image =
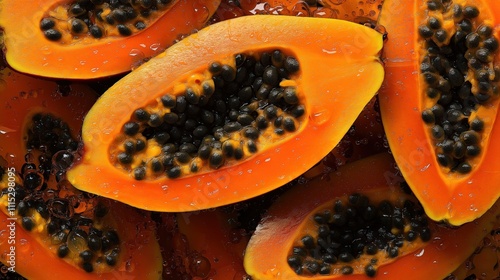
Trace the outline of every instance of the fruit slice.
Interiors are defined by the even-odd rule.
[[[413,1],[412,5],[404,6],[393,0],[385,2],[381,14],[380,24],[384,25],[389,35],[385,49],[386,79],[379,95],[382,118],[391,149],[406,180],[430,217],[435,220],[444,220],[454,225],[459,225],[480,217],[500,197],[500,190],[497,185],[500,180],[500,162],[495,158],[500,152],[500,119],[499,108],[500,54],[498,48],[500,9],[496,1]],[[408,20],[407,15],[416,15],[415,20]]]
[[[500,212],[498,203],[481,218],[474,222],[455,229],[443,227],[429,220],[415,198],[401,191],[400,186],[402,181],[394,167],[394,163],[389,155],[385,153],[363,159],[341,167],[327,177],[315,179],[303,185],[299,185],[279,198],[268,211],[251,238],[245,254],[244,264],[247,272],[254,279],[340,279],[347,274],[349,279],[399,279],[403,274],[406,279],[440,279],[445,277],[473,252],[477,243],[491,230]]]
[[[103,77],[129,71],[147,59],[159,53],[181,36],[202,28],[216,9],[220,1],[194,0],[128,1],[52,0],[31,1],[29,5],[15,1],[5,1],[0,12],[0,25],[4,31],[3,38],[7,62],[16,70],[35,75],[58,78],[85,79]]]
[[[57,83],[19,74],[8,69],[1,71],[2,77],[0,100],[4,107],[1,113],[0,126],[3,132],[0,136],[0,148],[2,152],[0,159],[0,225],[6,229],[0,241],[0,261],[10,269],[28,278],[45,279],[72,277],[80,279],[113,279],[125,277],[137,277],[151,279],[159,279],[163,268],[153,222],[128,206],[76,190],[64,177],[65,170],[70,164],[78,143],[76,137],[84,115],[96,96],[89,88],[79,85],[70,85],[63,95],[56,92]],[[66,117],[71,122],[65,123]]]
[[[295,178],[315,164],[336,145],[377,90],[383,78],[383,70],[377,56],[382,44],[382,35],[367,27],[344,21],[324,19],[266,16],[251,16],[225,21],[211,26],[185,39],[131,73],[112,87],[99,99],[86,118],[83,127],[84,148],[81,161],[68,172],[68,179],[80,189],[115,199],[140,208],[164,211],[188,211],[214,207],[251,198],[276,188]],[[311,42],[305,45],[299,42],[305,38]]]

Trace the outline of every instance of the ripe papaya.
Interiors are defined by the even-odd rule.
[[[388,36],[385,46],[384,59],[387,75],[379,95],[382,118],[388,141],[402,174],[430,217],[435,220],[443,220],[453,225],[460,225],[478,218],[499,199],[500,163],[495,156],[500,153],[500,118],[499,109],[500,53],[498,49],[500,14],[500,7],[496,1],[481,0],[453,1],[411,1],[412,5],[400,5],[399,1],[388,0],[384,3],[379,24],[385,26]],[[408,20],[408,15],[416,15]]]
[[[15,1],[4,1],[0,10],[0,26],[3,31],[3,42],[6,59],[10,66],[18,71],[35,75],[56,78],[87,79],[109,76],[129,71],[151,57],[159,53],[181,37],[203,27],[219,5],[220,0],[178,0],[138,1],[42,0],[35,0],[28,4]]]
[[[69,181],[79,189],[118,200],[137,207],[152,210],[179,212],[210,208],[251,198],[276,188],[292,180],[321,160],[338,142],[377,91],[383,78],[383,69],[378,59],[378,54],[382,46],[382,34],[364,26],[340,20],[290,17],[263,16],[237,18],[217,23],[181,41],[134,71],[110,88],[96,103],[86,117],[83,126],[83,146],[81,159],[68,172]],[[308,44],[299,43],[302,38],[311,38]]]

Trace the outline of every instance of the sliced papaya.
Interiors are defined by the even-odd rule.
[[[191,0],[130,1],[50,0],[52,1],[41,0],[31,1],[29,5],[14,1],[5,1],[0,12],[0,26],[3,30],[3,40],[7,61],[15,70],[40,76],[59,78],[86,79],[104,77],[129,71],[146,59],[159,53],[180,37],[203,27],[221,1]]]
[[[248,237],[231,222],[237,220],[234,214],[225,213],[219,209],[214,210],[200,212],[180,213],[177,214],[177,221],[180,234],[184,235],[186,240],[186,244],[184,252],[185,258],[184,264],[192,277],[198,277],[202,279],[218,280],[233,279],[243,279],[247,276],[243,267],[243,253],[248,241]]]
[[[365,158],[341,167],[327,177],[314,179],[303,185],[296,186],[277,200],[264,217],[251,238],[245,254],[244,265],[248,274],[254,279],[341,279],[346,275],[350,279],[400,279],[403,274],[405,279],[443,279],[474,251],[476,245],[492,228],[500,212],[498,202],[481,218],[474,222],[455,229],[443,227],[429,219],[414,197],[402,191],[400,178],[390,155],[385,153]]]
[[[72,159],[78,145],[77,139],[84,115],[96,98],[95,93],[86,86],[76,84],[61,88],[54,82],[23,75],[8,69],[0,71],[1,81],[0,101],[3,107],[0,120],[0,151],[0,224],[5,230],[0,241],[0,261],[12,272],[16,272],[30,279],[47,279],[73,277],[80,279],[114,279],[127,276],[154,279],[159,279],[162,269],[162,263],[154,225],[148,218],[126,205],[79,191],[66,181],[64,174]]]
[[[262,15],[232,19],[211,26],[181,41],[134,71],[109,89],[95,104],[85,119],[83,126],[83,147],[81,160],[69,170],[68,177],[71,183],[83,190],[115,199],[140,208],[164,211],[188,211],[214,207],[251,198],[276,188],[292,180],[315,164],[336,145],[377,90],[383,78],[383,70],[377,56],[382,44],[382,35],[367,27],[344,21],[324,19],[268,16]],[[309,38],[310,44],[299,43],[304,38]]]
[[[500,118],[499,109],[500,53],[498,49],[500,14],[500,7],[496,1],[412,1],[412,5],[401,6],[397,0],[384,2],[380,22],[387,30],[388,38],[385,48],[384,58],[387,74],[384,84],[379,94],[382,118],[390,147],[406,180],[430,217],[435,220],[444,220],[453,225],[459,225],[478,218],[492,206],[499,197],[500,163],[496,158],[500,151]],[[406,15],[417,15],[409,20]]]

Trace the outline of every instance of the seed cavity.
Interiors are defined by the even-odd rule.
[[[123,134],[118,136],[110,149],[110,157],[117,167],[126,171],[137,180],[143,180],[167,177],[172,179],[221,168],[248,158],[270,144],[287,138],[304,126],[305,105],[304,98],[295,83],[300,73],[299,60],[282,49],[253,53],[239,53],[222,61],[215,61],[209,64],[204,72],[194,74],[177,83],[150,104],[132,112],[130,120],[123,125]],[[143,143],[141,149],[137,149],[139,140]]]
[[[320,275],[347,275],[355,273],[363,273],[370,277],[376,277],[377,267],[401,255],[407,254],[423,243],[431,239],[432,233],[428,225],[428,219],[420,205],[407,198],[400,199],[396,202],[385,200],[370,201],[369,196],[355,193],[338,199],[331,204],[324,207],[312,216],[311,227],[318,229],[312,234],[305,234],[295,241],[294,245],[290,250],[287,260],[290,267],[299,275],[307,276]]]
[[[473,169],[475,160],[481,153],[481,149],[484,130],[484,121],[479,109],[484,106],[492,106],[492,102],[498,98],[498,83],[500,68],[492,62],[498,48],[498,38],[494,37],[491,26],[482,23],[480,10],[472,5],[463,5],[446,1],[433,0],[426,3],[430,15],[418,28],[420,39],[425,48],[420,65],[420,72],[425,86],[424,107],[421,114],[423,122],[427,124],[430,135],[435,145],[436,159],[439,164],[451,172],[462,174],[470,173]]]
[[[141,31],[153,23],[167,11],[176,1],[174,0],[128,0],[122,1],[106,0],[102,1],[98,0],[80,0],[67,4],[62,4],[53,8],[44,15],[40,22],[40,29],[48,40],[63,43],[77,39],[93,38],[98,39],[105,37],[121,36],[126,37]]]

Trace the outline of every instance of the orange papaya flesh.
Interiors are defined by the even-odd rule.
[[[211,211],[180,213],[177,214],[177,222],[179,229],[179,233],[184,235],[187,243],[184,263],[189,271],[191,276],[203,279],[219,280],[230,279],[245,279],[247,276],[243,267],[243,253],[248,241],[248,236],[241,230],[230,223],[236,219],[234,212],[230,214],[224,213],[220,209]]]
[[[0,198],[1,210],[0,217],[2,226],[10,229],[0,241],[0,261],[27,278],[47,279],[53,277],[76,276],[80,279],[113,279],[117,277],[138,275],[157,280],[161,272],[161,265],[159,247],[156,241],[154,224],[127,206],[77,190],[64,179],[65,169],[70,163],[78,141],[76,137],[84,116],[96,94],[84,85],[70,85],[70,91],[62,95],[58,93],[56,83],[19,74],[5,68],[2,73],[2,88],[0,99],[6,108],[1,113],[0,125],[4,131],[0,138],[0,148],[7,154],[0,156]],[[135,241],[138,235],[144,237],[140,242]]]
[[[419,235],[415,243],[411,242],[399,248],[398,257],[388,258],[391,249],[384,253],[380,249],[375,256],[367,256],[368,248],[364,249],[363,258],[347,262],[345,256],[337,259],[333,265],[326,265],[334,260],[330,256],[318,261],[312,261],[311,256],[305,257],[303,253],[324,254],[329,251],[319,249],[323,243],[318,237],[321,226],[314,221],[325,217],[325,206],[334,214],[334,202],[338,200],[342,201],[354,193],[367,196],[375,201],[395,201],[402,200],[408,196],[400,191],[401,178],[397,174],[393,160],[388,154],[379,154],[343,166],[326,178],[312,180],[306,184],[297,186],[279,198],[267,212],[251,238],[245,253],[244,265],[247,272],[253,279],[335,279],[345,277],[352,279],[369,279],[373,276],[378,279],[398,279],[403,275],[409,279],[443,279],[473,252],[477,243],[486,233],[490,232],[500,212],[498,202],[484,216],[473,223],[466,224],[459,228],[454,229],[443,227],[429,220],[425,226],[430,230],[430,236]],[[297,269],[297,260],[304,261],[305,267]],[[309,237],[313,239],[314,247],[303,249],[311,241]],[[335,240],[330,236],[327,242]],[[398,234],[392,228],[391,233]],[[468,240],[465,245],[462,240]]]
[[[383,52],[387,75],[379,95],[382,118],[390,147],[406,180],[430,217],[435,220],[444,220],[453,225],[458,225],[477,219],[494,204],[500,194],[496,184],[500,179],[500,165],[494,156],[500,152],[500,147],[494,139],[500,137],[498,105],[500,101],[498,97],[500,53],[497,49],[499,34],[499,8],[495,1],[446,1],[414,1],[412,5],[403,6],[397,1],[385,1],[379,23],[387,28],[388,38]],[[415,21],[403,15],[416,14]]]
[[[18,71],[45,77],[79,79],[89,79],[113,75],[129,71],[147,59],[159,53],[181,37],[203,27],[219,5],[220,1],[191,0],[151,1],[146,5],[137,2],[133,4],[114,1],[101,1],[101,5],[90,1],[70,1],[52,0],[50,1],[33,1],[28,5],[12,1],[4,3],[0,12],[0,25],[3,31],[3,42],[6,59],[9,65]]]
[[[83,156],[68,172],[69,181],[80,189],[115,199],[140,208],[163,211],[188,211],[219,206],[251,198],[276,188],[295,178],[312,166],[331,150],[348,129],[364,106],[373,97],[383,77],[383,69],[376,58],[381,46],[382,35],[366,27],[344,21],[306,18],[263,16],[238,18],[215,24],[180,42],[134,71],[112,87],[98,100],[85,119],[83,127]],[[266,67],[266,79],[256,83],[256,90],[247,85],[236,85],[243,98],[250,96],[250,103],[240,103],[239,96],[231,95],[221,99],[221,91],[227,91],[222,82],[234,87],[237,74],[234,66],[237,60],[252,64],[262,61]],[[315,38],[312,44],[298,44],[297,38],[306,37],[314,33]],[[275,73],[285,67],[293,70],[277,81]],[[168,123],[175,119],[181,119],[180,125]],[[285,35],[289,29],[295,30],[293,36]],[[219,76],[213,77],[219,67],[223,70]],[[315,140],[326,144],[314,146]],[[254,117],[248,118],[246,113],[251,111]],[[270,54],[277,55],[269,61]],[[215,133],[203,133],[207,130]]]

